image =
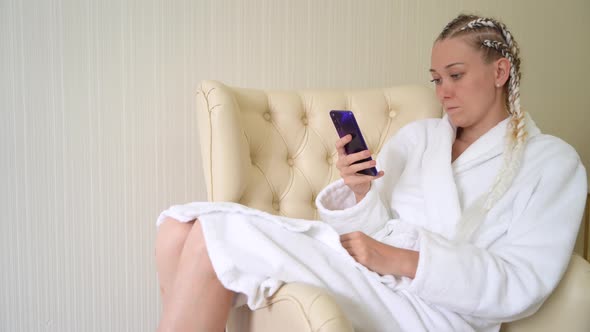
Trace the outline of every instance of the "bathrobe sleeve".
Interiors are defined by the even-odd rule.
[[[385,173],[383,177],[372,182],[371,188],[365,197],[357,203],[354,194],[341,178],[322,190],[315,200],[321,220],[332,225],[339,234],[343,234],[355,231],[361,231],[369,235],[375,234],[388,220],[392,219],[391,211],[388,204],[391,192],[404,169],[409,149],[416,139],[416,131],[420,125],[419,121],[407,125],[400,129],[397,134],[387,141],[379,154],[376,167]]]
[[[577,155],[574,151],[538,167],[543,168],[535,180],[520,184],[519,193],[528,195],[525,207],[514,216],[505,237],[485,250],[468,243],[459,244],[420,229],[420,254],[418,268],[409,290],[428,302],[445,307],[461,314],[499,322],[516,320],[534,313],[557,285],[568,265],[582,216],[587,189],[586,173]]]

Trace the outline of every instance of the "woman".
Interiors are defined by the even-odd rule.
[[[321,192],[316,201],[323,223],[278,217],[230,203],[194,203],[172,207],[160,215],[156,252],[164,309],[160,331],[222,331],[232,303],[246,301],[251,308],[257,307],[284,282],[299,281],[325,288],[330,291],[358,331],[498,331],[501,322],[519,319],[535,312],[558,283],[568,263],[582,215],[586,189],[585,171],[574,149],[557,138],[542,134],[529,117],[521,111],[519,94],[520,64],[518,46],[504,25],[496,20],[461,14],[447,25],[434,43],[430,70],[438,97],[446,113],[443,118],[418,121],[405,126],[385,145],[377,160],[378,168],[384,170],[375,177],[357,175],[356,171],[374,166],[375,161],[353,164],[371,154],[367,151],[346,156],[343,146],[350,141],[349,135],[335,143],[339,154],[338,166],[342,179],[330,185]]]

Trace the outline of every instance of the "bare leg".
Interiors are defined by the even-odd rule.
[[[155,250],[159,284],[162,303],[164,310],[168,305],[169,294],[175,279],[179,259],[187,237],[191,229],[194,222],[182,223],[172,218],[166,218],[165,222],[159,226],[156,241],[156,250]]]
[[[193,224],[184,244],[177,266],[175,278],[167,296],[167,301],[158,331],[223,331],[228,317],[234,293],[224,288],[217,278],[214,271],[206,249],[200,224],[198,220]]]

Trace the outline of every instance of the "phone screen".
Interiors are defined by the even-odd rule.
[[[352,111],[346,110],[330,110],[330,116],[338,133],[339,137],[343,137],[349,134],[352,136],[352,140],[344,146],[346,154],[350,154],[360,152],[368,149],[359,127]],[[367,168],[356,173],[374,176],[378,174],[376,167]],[[371,160],[373,159],[371,157],[355,162],[355,164]]]

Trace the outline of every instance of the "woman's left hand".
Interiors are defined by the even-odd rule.
[[[372,238],[359,231],[340,235],[341,244],[356,261],[369,269],[382,275],[389,275],[404,276],[414,278],[418,264],[419,252],[399,248],[387,245]]]

